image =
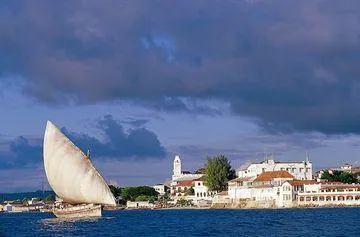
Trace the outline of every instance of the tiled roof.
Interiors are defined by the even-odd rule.
[[[257,177],[254,181],[255,182],[264,182],[271,181],[276,178],[287,178],[292,179],[295,177],[286,171],[266,171],[268,172],[264,172]]]
[[[227,182],[237,182],[250,181],[254,180],[255,177],[240,177],[233,179]]]
[[[289,185],[296,186],[297,186],[309,184],[315,184],[318,182],[315,180],[294,180],[290,181],[287,181],[291,184]]]
[[[193,180],[184,180],[182,181],[178,181],[176,185],[178,187],[188,187],[192,185],[193,184]]]
[[[321,190],[332,189],[340,189],[355,188],[360,188],[360,184],[356,184],[352,185],[353,184],[347,184],[343,183],[343,184],[325,185],[327,186],[321,187]]]
[[[260,188],[258,189],[263,188],[272,188],[275,186],[271,185],[257,185],[249,188]]]

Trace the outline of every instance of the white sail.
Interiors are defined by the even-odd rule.
[[[78,204],[87,203],[111,205],[116,205],[115,199],[104,179],[94,167],[89,158],[76,146],[52,123],[48,120],[44,138],[44,145],[43,149],[45,172],[50,185],[56,194],[66,202],[72,204]]]

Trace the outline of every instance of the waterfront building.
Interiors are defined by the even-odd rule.
[[[5,212],[24,212],[29,211],[29,208],[28,207],[23,205],[24,204],[12,203],[7,203],[3,208]]]
[[[255,177],[266,171],[286,171],[292,175],[293,175],[295,179],[302,180],[312,180],[312,165],[307,156],[304,161],[298,162],[286,162],[276,161],[271,157],[266,157],[265,161],[258,163],[253,163],[242,169],[237,170],[237,177]]]
[[[194,180],[194,197],[196,201],[205,200],[210,202],[216,193],[215,191],[209,191],[208,187],[204,184],[204,180],[203,176]]]
[[[228,182],[228,196],[230,201],[234,203],[243,202],[244,205],[251,205],[251,207],[279,207],[288,206],[288,203],[292,201],[291,189],[282,187],[283,184],[288,181],[294,180],[294,176],[286,171],[269,171],[261,173],[257,178],[251,177],[240,177],[232,180]]]
[[[346,206],[360,206],[360,184],[346,184],[337,182],[333,183],[325,182],[319,182],[312,184],[305,184],[302,191],[298,191],[296,197],[296,201],[298,206],[331,206],[335,205]]]
[[[150,209],[155,207],[155,205],[154,204],[149,202],[150,201],[137,201],[131,202],[133,201],[127,201],[126,207],[129,209],[135,209],[150,208]]]

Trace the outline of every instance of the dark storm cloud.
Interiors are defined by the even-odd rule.
[[[137,159],[152,158],[156,158],[160,159],[165,157],[166,153],[165,148],[162,146],[155,133],[145,128],[133,128],[126,132],[124,131],[124,127],[109,114],[102,119],[98,121],[98,129],[100,129],[105,140],[101,141],[86,134],[81,134],[68,131],[65,127],[62,131],[73,140],[75,144],[79,146],[85,152],[89,147],[94,158],[95,157],[104,157],[120,159],[126,159],[133,158]]]
[[[0,3],[0,73],[4,75],[21,74],[27,81],[24,92],[45,103],[61,104],[76,103],[90,103],[113,100],[132,100],[168,111],[190,110],[178,98],[197,100],[212,98],[227,102],[236,114],[253,117],[266,129],[286,132],[315,130],[326,133],[360,133],[360,85],[359,81],[360,45],[360,2],[356,0],[339,1],[335,0],[273,0],[223,0],[171,1],[159,0],[120,1],[116,0],[100,1],[15,1],[7,0]],[[165,97],[175,100],[170,104],[164,104]],[[200,112],[208,112],[207,108],[199,107]]]
[[[72,132],[63,127],[62,130],[70,139],[86,153],[89,148],[93,159],[98,159],[105,158],[115,160],[144,159],[148,158],[161,159],[165,157],[166,151],[154,133],[143,127],[137,128],[132,128],[126,132],[121,124],[110,115],[106,115],[103,119],[99,120],[97,128],[101,131],[105,139],[103,142],[98,139],[89,135]],[[0,169],[6,169],[30,167],[34,167],[38,165],[42,162],[42,143],[41,139],[28,139],[22,136],[10,141],[1,141],[0,145],[6,149],[0,150]]]
[[[9,149],[1,151],[0,156],[0,163],[1,161],[0,169],[20,168],[29,167],[33,167],[40,163],[42,159],[42,147],[41,140],[37,139],[28,139],[22,136],[20,136],[15,139],[10,141],[6,141],[0,142]]]

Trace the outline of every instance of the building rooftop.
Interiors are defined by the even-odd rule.
[[[202,176],[200,177],[193,180],[194,181],[204,181],[204,176]]]
[[[249,187],[252,188],[256,189],[267,188],[272,188],[275,186],[271,185],[256,185],[258,186]]]
[[[297,186],[309,184],[315,184],[318,182],[315,180],[294,180],[290,181],[287,181],[291,184],[289,185],[296,186]]]
[[[321,190],[334,189],[340,189],[355,188],[360,188],[360,184],[349,184],[341,183],[343,184],[338,184],[328,185],[321,187]]]
[[[246,181],[244,182],[248,181],[252,181],[257,177],[238,177],[234,179],[233,179],[227,182],[242,182]]]
[[[294,176],[289,173],[286,171],[266,171],[268,172],[264,172],[257,177],[254,181],[255,182],[264,182],[271,181],[276,178],[285,178],[294,179]]]
[[[193,180],[185,180],[181,181],[178,181],[176,185],[178,187],[187,187],[192,185],[193,184]]]

